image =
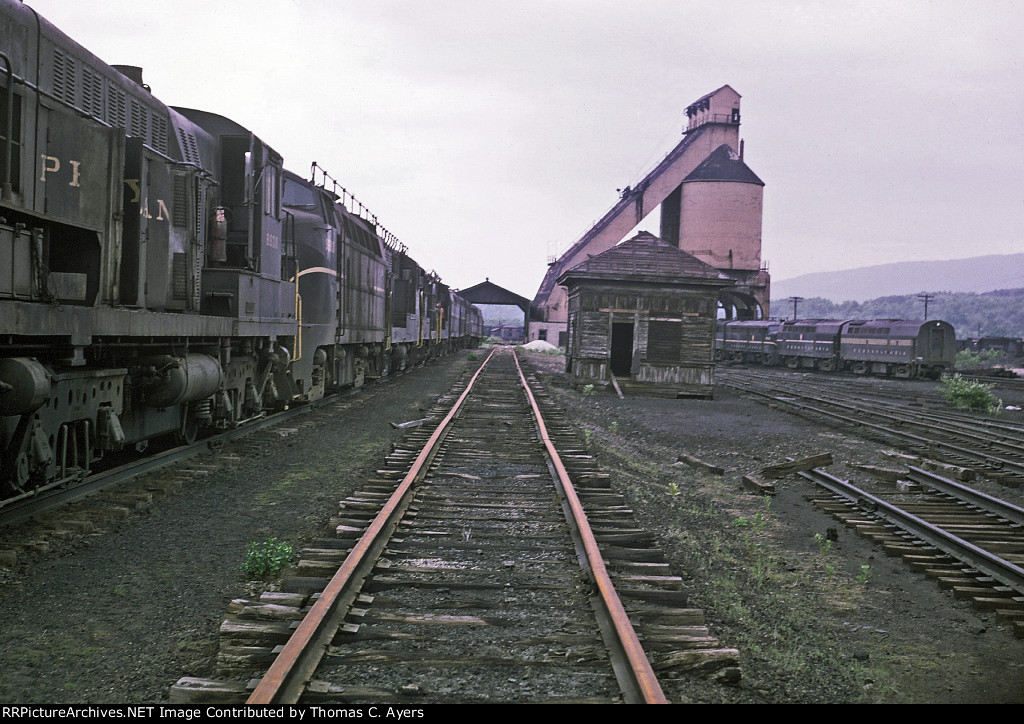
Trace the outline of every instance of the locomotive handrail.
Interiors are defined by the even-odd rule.
[[[378,235],[390,248],[404,253],[409,248],[400,241],[397,236],[381,225],[379,223],[376,215],[349,191],[343,186],[321,166],[314,160],[311,165],[311,182],[316,186],[316,171],[319,170],[324,179],[323,189],[326,188],[326,180],[330,180],[333,187],[332,191],[344,207],[348,210],[345,200],[346,196],[352,204],[358,204],[360,211],[359,216],[373,223],[376,228]],[[342,193],[339,197],[338,193],[339,188]],[[363,216],[364,211],[369,217]]]
[[[12,63],[6,54],[0,52],[0,57],[6,68],[7,83],[6,88],[6,99],[5,140],[4,146],[5,154],[2,180],[0,180],[2,187],[2,198],[7,201],[11,200],[13,193],[11,176],[13,143],[14,93],[14,77]]]

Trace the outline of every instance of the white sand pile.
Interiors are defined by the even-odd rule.
[[[523,349],[531,351],[542,352],[558,351],[558,347],[544,340],[535,340],[527,344],[523,345]]]

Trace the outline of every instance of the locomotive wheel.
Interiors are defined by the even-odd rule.
[[[26,486],[29,482],[30,474],[28,460],[28,456],[23,453],[18,455],[10,471],[10,475],[4,476],[3,482],[6,489],[13,494],[18,494],[26,492]]]
[[[189,404],[183,407],[182,416],[182,423],[180,428],[176,435],[177,443],[184,445],[190,445],[194,443],[197,438],[199,429],[199,422]]]

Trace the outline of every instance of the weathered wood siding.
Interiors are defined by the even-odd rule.
[[[713,351],[714,317],[717,307],[717,290],[698,288],[691,290],[677,287],[654,288],[611,288],[605,284],[602,288],[574,286],[569,293],[569,320],[568,369],[576,385],[607,383],[610,379],[612,324],[631,322],[634,326],[633,357],[635,361],[631,381],[676,386],[688,394],[705,389],[708,395],[713,384]]]

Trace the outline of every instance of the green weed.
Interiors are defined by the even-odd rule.
[[[959,409],[997,414],[1001,412],[1003,404],[1001,399],[997,398],[992,392],[994,385],[963,379],[959,373],[952,376],[943,377],[938,391],[945,400]]]
[[[278,541],[274,538],[269,538],[264,543],[252,542],[249,546],[245,560],[241,567],[243,574],[249,579],[261,579],[268,578],[277,574],[289,564],[294,554],[294,549],[290,544]]]
[[[977,351],[963,350],[956,353],[955,364],[957,368],[973,367],[979,365],[984,362],[1006,356],[1006,353],[1001,350],[991,349]]]

